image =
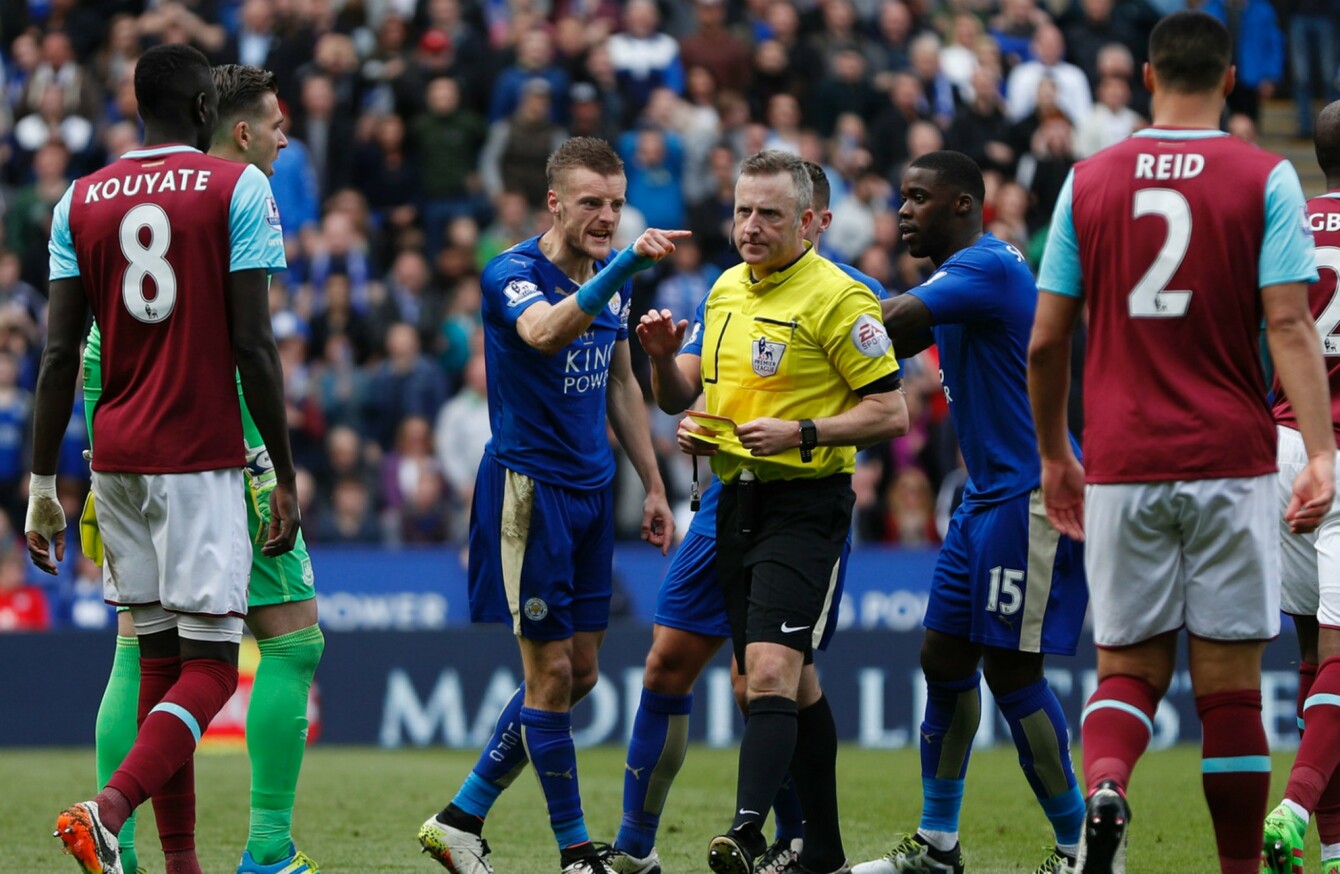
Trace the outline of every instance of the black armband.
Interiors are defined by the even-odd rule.
[[[864,397],[874,394],[885,393],[902,389],[902,378],[896,374],[889,374],[853,391],[859,396]]]

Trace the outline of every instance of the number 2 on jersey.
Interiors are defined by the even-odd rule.
[[[148,323],[157,323],[166,319],[174,309],[177,290],[175,271],[165,257],[171,241],[171,225],[166,213],[158,204],[142,203],[127,211],[119,226],[120,246],[128,264],[122,283],[123,300],[130,314],[137,320]],[[152,279],[156,292],[154,300],[148,300],[145,293],[146,279]],[[147,230],[147,242],[141,239],[141,233]]]
[[[1340,323],[1340,247],[1318,247],[1315,252],[1318,270],[1330,270],[1337,275],[1336,289],[1327,305],[1318,318],[1316,324],[1324,356],[1329,357],[1340,357],[1340,338],[1335,337],[1335,332]]]
[[[1192,225],[1192,217],[1188,202],[1179,192],[1170,189],[1151,188],[1137,190],[1134,199],[1133,219],[1156,214],[1165,218],[1167,226],[1164,242],[1157,256],[1144,275],[1128,295],[1128,313],[1131,318],[1179,318],[1186,315],[1192,291],[1167,290],[1166,286],[1178,269],[1189,247]]]

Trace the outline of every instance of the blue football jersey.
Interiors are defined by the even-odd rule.
[[[1040,483],[1040,465],[1028,392],[1026,354],[1039,292],[1025,258],[1016,248],[986,232],[973,246],[960,250],[942,264],[925,283],[908,291],[925,303],[933,317],[933,333],[939,351],[942,386],[951,409],[956,432],[969,476],[963,500],[992,503],[1032,491]]]
[[[695,513],[689,531],[707,536],[716,537],[716,511],[721,484],[713,477],[706,463],[700,463],[700,475],[710,479],[710,484],[701,492],[700,509]],[[687,330],[686,339],[678,354],[692,354],[701,357],[703,332],[707,299],[706,294],[699,302]],[[887,292],[883,285],[875,279],[848,265],[834,262],[848,276],[870,289],[877,299],[884,300],[887,296]]]
[[[541,300],[556,305],[580,287],[541,253],[537,236],[503,252],[488,263],[481,277],[485,357],[488,374],[488,402],[492,437],[485,450],[506,467],[540,481],[572,489],[596,489],[610,484],[615,472],[615,461],[606,432],[606,389],[615,344],[627,339],[627,324],[631,303],[631,282],[624,285],[585,333],[554,355],[546,355],[528,345],[517,333],[516,322],[521,313]]]

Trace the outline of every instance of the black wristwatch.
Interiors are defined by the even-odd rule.
[[[817,428],[813,420],[805,419],[799,421],[800,435],[800,453],[802,462],[809,463],[812,459],[812,451],[818,444]]]

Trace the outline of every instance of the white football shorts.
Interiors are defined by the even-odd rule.
[[[247,528],[246,506],[239,496],[244,484],[241,468],[177,474],[92,473],[98,519],[104,543],[104,590],[107,601],[119,605],[144,605],[160,603],[166,611],[209,616],[245,616],[252,551]]]
[[[1190,635],[1216,641],[1267,640],[1279,634],[1279,544],[1274,474],[1256,477],[1121,484],[1088,485],[1085,504],[1086,563],[1096,644],[1109,648],[1130,645],[1185,626]]]
[[[1316,531],[1301,535],[1292,533],[1283,517],[1292,496],[1293,481],[1306,465],[1307,456],[1301,434],[1296,429],[1279,426],[1278,430],[1278,527],[1281,543],[1281,608],[1289,614],[1316,616],[1321,625],[1340,628],[1340,500],[1334,503]],[[1340,492],[1340,471],[1336,488]]]

